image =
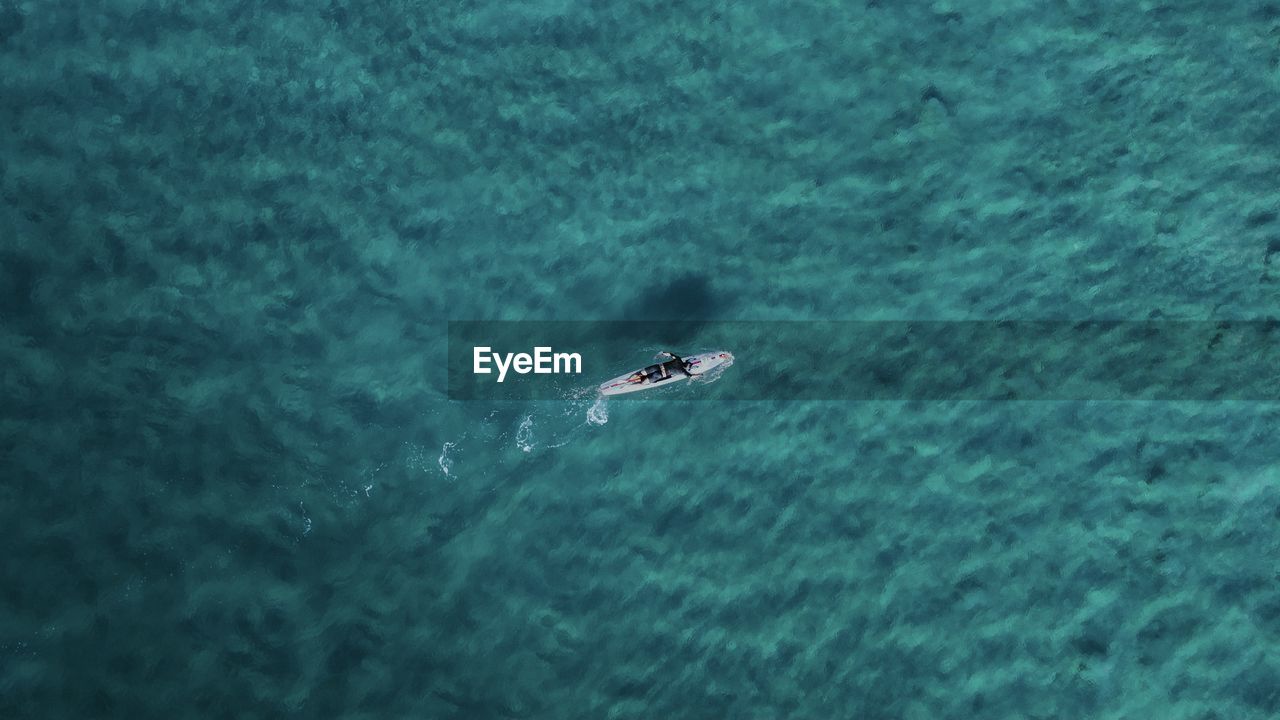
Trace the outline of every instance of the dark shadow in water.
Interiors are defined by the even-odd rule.
[[[624,316],[627,320],[652,320],[675,321],[665,328],[664,341],[675,344],[696,340],[703,322],[724,314],[725,305],[718,296],[709,277],[704,274],[689,273],[672,280],[652,284],[639,293],[625,309]],[[647,337],[653,328],[644,328]],[[625,334],[626,329],[619,327],[619,332]]]
[[[626,309],[626,320],[706,320],[716,315],[720,305],[708,276],[690,273],[676,279],[651,285],[641,292]]]
[[[32,310],[32,295],[36,281],[42,270],[33,259],[14,253],[4,253],[0,258],[0,317],[5,317],[10,321],[27,316]]]

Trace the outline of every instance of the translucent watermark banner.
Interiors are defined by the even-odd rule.
[[[694,382],[672,382],[627,395],[636,398],[695,400],[1226,400],[1280,401],[1280,322],[1270,319],[1258,321],[888,321],[884,322],[658,321],[556,322],[450,321],[448,328],[448,396],[456,400],[552,400],[592,393],[611,380],[647,384],[635,374],[670,359],[656,355],[664,350],[686,358],[709,352],[732,353],[732,363],[704,376],[678,377]],[[668,363],[666,373],[681,369]]]

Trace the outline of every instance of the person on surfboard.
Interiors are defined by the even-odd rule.
[[[629,383],[639,383],[650,377],[655,381],[664,380],[671,377],[671,373],[669,367],[670,363],[666,362],[653,367],[654,373],[650,376],[644,369],[633,374],[627,381]],[[669,351],[661,351],[658,356],[668,356],[673,360],[678,361],[679,366],[685,375],[692,376],[690,369],[691,365],[688,361],[677,355]]]
[[[662,351],[658,354],[668,356],[674,360],[678,361],[683,372],[688,376],[692,376],[690,363],[679,356],[669,351]],[[664,377],[669,377],[669,372],[667,368],[667,363],[661,365]]]

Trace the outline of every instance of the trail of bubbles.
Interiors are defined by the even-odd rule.
[[[449,455],[450,450],[457,444],[446,441],[443,445],[437,463],[442,473],[446,476],[450,476],[453,462]]]
[[[531,413],[522,418],[520,425],[516,433],[515,441],[517,446],[524,452],[528,453],[532,451],[534,447],[532,438],[533,418],[533,414]]]
[[[564,394],[557,414],[551,408],[544,411],[540,408],[524,415],[516,432],[515,444],[525,453],[538,449],[548,450],[567,446],[585,429],[606,424],[608,417],[606,399],[600,395],[596,387],[574,389]],[[565,428],[565,421],[573,423]]]
[[[608,422],[608,402],[605,396],[599,395],[591,406],[587,411],[587,423],[594,426],[601,426]]]
[[[492,410],[481,419],[474,420],[469,427],[442,444],[432,469],[424,450],[410,450],[410,465],[423,471],[438,470],[441,475],[455,481],[472,474],[466,469],[479,460],[484,463],[483,473],[514,459],[504,454],[504,449],[514,448],[525,454],[564,447],[574,441],[586,430],[603,425],[608,421],[607,403],[595,386],[566,391],[555,403],[538,403],[518,411],[506,407]]]

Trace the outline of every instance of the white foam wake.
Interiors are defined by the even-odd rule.
[[[588,425],[599,426],[604,425],[608,420],[608,403],[607,398],[603,395],[598,395],[595,401],[588,409],[586,415]]]
[[[450,450],[455,447],[455,443],[446,441],[443,445],[437,462],[442,473],[446,476],[450,476],[453,462],[449,455]]]

